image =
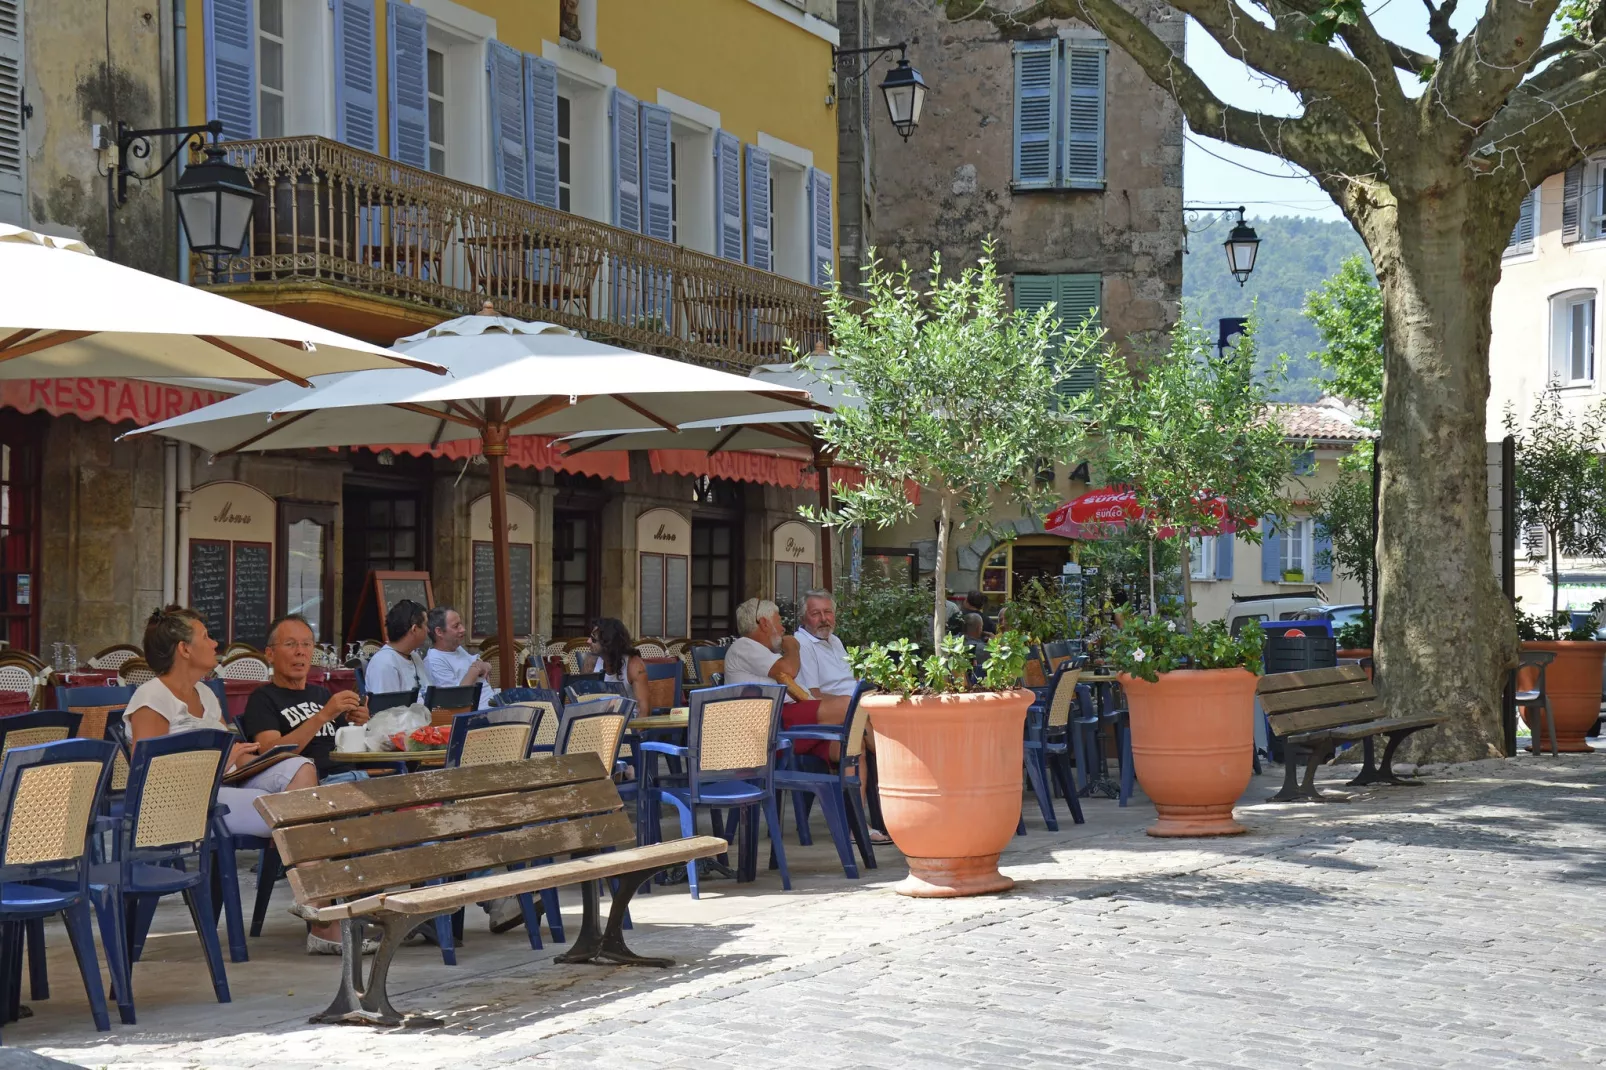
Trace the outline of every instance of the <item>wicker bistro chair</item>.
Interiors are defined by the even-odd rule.
[[[121,1018],[126,1025],[136,1023],[131,974],[143,943],[143,929],[157,898],[182,893],[198,933],[218,1003],[231,1002],[210,896],[215,828],[212,818],[221,776],[235,736],[222,730],[197,729],[144,740],[134,747],[124,809],[113,821],[111,858],[92,867],[90,882]]]
[[[18,692],[26,695],[29,708],[33,707],[37,701],[40,677],[38,672],[22,664],[13,663],[0,665],[0,690]]]
[[[125,663],[134,658],[142,658],[143,653],[140,648],[131,644],[114,644],[92,656],[88,662],[90,668],[105,670],[118,670]]]
[[[258,652],[242,651],[228,657],[220,663],[215,671],[217,676],[225,679],[244,680],[266,682],[272,679],[272,669]]]
[[[119,678],[124,686],[137,687],[155,678],[157,674],[141,656],[125,661],[119,668]]]
[[[741,811],[745,831],[738,876],[756,880],[757,809],[762,808],[784,890],[791,886],[782,840],[774,787],[775,762],[784,689],[781,685],[746,684],[697,690],[691,693],[686,747],[660,742],[642,742],[644,779],[640,790],[647,807],[667,800],[678,812],[681,836],[695,835],[695,808]],[[681,759],[685,764],[684,773],[657,776],[653,767],[657,755]],[[696,865],[686,866],[692,898],[699,896]],[[723,831],[715,817],[716,833],[730,840],[737,817],[732,813],[730,823]],[[656,821],[647,822],[654,839],[660,839]]]
[[[1053,805],[1052,788],[1056,783],[1067,801],[1074,823],[1085,823],[1078,796],[1079,786],[1077,772],[1086,768],[1083,752],[1083,729],[1088,720],[1082,716],[1076,687],[1082,672],[1073,658],[1061,662],[1045,691],[1046,698],[1032,704],[1028,709],[1024,756],[1025,772],[1049,831],[1058,831],[1058,824]],[[1019,829],[1025,829],[1023,818]]]
[[[641,658],[662,658],[670,656],[666,648],[657,642],[647,641],[637,642],[635,650]]]
[[[856,880],[859,875],[852,848],[855,841],[866,868],[878,868],[870,841],[862,794],[864,743],[869,713],[860,709],[860,698],[871,687],[862,681],[856,685],[842,724],[797,725],[780,733],[782,739],[794,744],[801,741],[829,741],[841,746],[836,770],[822,772],[799,769],[796,753],[789,753],[787,764],[775,771],[775,791],[792,791],[800,845],[812,844],[809,825],[812,800],[818,797],[846,876]]]
[[[14,1019],[20,994],[22,933],[43,950],[44,919],[60,913],[65,921],[97,1030],[110,1030],[108,1009],[95,950],[90,912],[90,831],[109,772],[114,746],[101,740],[66,740],[11,749],[0,764],[0,812],[5,816],[0,838],[0,951],[0,988],[5,1019]],[[41,955],[31,962],[34,999],[47,998],[48,992]]]

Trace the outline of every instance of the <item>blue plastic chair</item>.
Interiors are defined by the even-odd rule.
[[[1078,796],[1078,778],[1073,770],[1071,752],[1075,753],[1075,771],[1085,768],[1082,733],[1086,721],[1078,704],[1077,681],[1080,671],[1075,658],[1062,663],[1052,676],[1044,699],[1029,706],[1025,727],[1024,762],[1027,776],[1049,831],[1058,831],[1058,825],[1053,805],[1051,787],[1057,784],[1067,801],[1074,823],[1085,823]]]
[[[673,662],[649,662],[645,663],[649,694],[653,696],[651,713],[666,712],[684,704],[684,665],[677,659]],[[668,703],[661,704],[656,696],[657,689],[653,688],[654,682],[673,680],[671,699]]]
[[[568,674],[564,679],[565,700],[571,702],[578,698],[594,695],[618,695],[622,697],[630,697],[625,689],[629,686],[621,682],[604,682],[602,673]]]
[[[691,691],[686,747],[662,742],[643,742],[638,746],[645,756],[642,795],[652,817],[651,803],[669,801],[677,810],[682,838],[696,834],[695,809],[703,806],[715,811],[740,811],[745,832],[740,869],[750,880],[756,876],[757,809],[763,811],[784,890],[791,888],[781,835],[774,780],[784,686],[777,684],[744,684]],[[654,772],[652,758],[657,754],[684,761],[684,773],[659,776]],[[731,839],[739,815],[732,813],[725,829],[714,816],[715,834]],[[691,897],[699,896],[696,865],[687,865]],[[655,820],[646,822],[653,840],[662,839]]]
[[[431,685],[424,690],[423,703],[429,710],[446,709],[472,710],[479,705],[480,685],[477,683],[469,685],[444,687]]]
[[[22,934],[25,927],[42,940],[43,920],[57,913],[63,916],[98,1031],[110,1030],[108,1010],[95,951],[90,911],[90,832],[111,767],[114,746],[102,740],[68,740],[11,748],[0,765],[0,811],[5,817],[0,842],[0,964],[0,1004],[8,1019],[15,1017],[20,997]],[[30,959],[34,999],[49,998],[42,959]]]
[[[217,836],[214,815],[218,787],[235,735],[216,729],[197,729],[143,740],[134,746],[123,812],[106,820],[112,829],[111,858],[91,866],[90,885],[122,1022],[135,1024],[132,973],[155,902],[165,895],[182,894],[198,932],[218,1003],[231,1002],[212,904],[212,868]]]
[[[60,710],[43,710],[8,716],[0,717],[0,757],[15,748],[62,741],[75,735],[81,720],[81,714]]]
[[[1083,713],[1076,723],[1081,732],[1091,734],[1092,746],[1085,754],[1087,761],[1082,768],[1086,777],[1094,761],[1100,766],[1100,776],[1105,761],[1099,736],[1104,725],[1113,725],[1117,743],[1117,758],[1119,766],[1118,798],[1120,807],[1126,807],[1135,786],[1135,779],[1131,745],[1129,710],[1124,706],[1116,706],[1113,684],[1104,684],[1106,699],[1104,712],[1096,712],[1092,699],[1092,688],[1085,683],[1077,686],[1078,703]],[[1084,778],[1084,788],[1091,782]]]
[[[418,702],[418,695],[416,691],[409,690],[385,693],[372,694],[366,695],[366,705],[372,715],[384,710],[400,706],[410,706]]]
[[[56,690],[57,705],[69,710],[82,707],[95,706],[107,706],[121,704],[125,706],[136,690],[134,686],[86,686],[82,687],[61,687]]]
[[[781,738],[795,744],[801,741],[829,741],[840,745],[840,757],[835,771],[812,771],[796,768],[803,758],[789,752],[787,764],[775,771],[775,790],[792,792],[800,845],[809,846],[812,842],[809,825],[812,800],[818,797],[846,876],[855,880],[859,875],[853,849],[855,840],[866,868],[878,868],[870,842],[861,789],[862,779],[861,767],[868,714],[860,709],[860,698],[870,687],[862,681],[856,685],[842,723],[801,725],[780,731]]]

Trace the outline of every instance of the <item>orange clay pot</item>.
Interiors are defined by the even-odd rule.
[[[1338,649],[1335,656],[1340,659],[1349,658],[1353,659],[1374,658],[1373,648]],[[1373,679],[1374,667],[1369,665],[1366,669],[1368,679]]]
[[[881,809],[889,835],[905,856],[910,875],[893,890],[914,897],[960,897],[1006,891],[1014,882],[997,871],[998,858],[1011,839],[1021,815],[1024,720],[1034,694],[1022,689],[1013,691],[903,697],[890,694],[866,695],[862,700],[874,729]]]
[[[1129,699],[1133,759],[1137,780],[1158,811],[1158,820],[1146,830],[1150,836],[1192,837],[1241,834],[1248,831],[1233,819],[1233,808],[1251,780],[1253,761],[1253,702],[1257,676],[1245,668],[1200,670],[1179,670],[1161,674],[1154,684],[1122,674],[1121,683]]]
[[[1546,668],[1545,681],[1554,721],[1558,750],[1562,752],[1587,753],[1592,751],[1585,737],[1600,716],[1603,665],[1606,661],[1606,643],[1594,641],[1565,641],[1528,641],[1521,644],[1523,650],[1553,652],[1556,659]],[[1534,739],[1529,751],[1548,750],[1549,740],[1540,711],[1524,709],[1521,713]],[[1537,688],[1538,667],[1526,667],[1518,671],[1518,686],[1522,689]]]

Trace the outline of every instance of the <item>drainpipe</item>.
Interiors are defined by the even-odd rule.
[[[169,440],[164,445],[163,502],[162,537],[163,541],[162,562],[162,597],[164,605],[174,602],[176,597],[177,544],[177,492],[178,442]]]
[[[191,504],[192,478],[192,459],[190,446],[186,443],[177,443],[177,501],[176,542],[174,555],[175,571],[175,602],[181,605],[189,605],[188,569],[180,563],[186,560],[189,537],[189,516]]]
[[[186,125],[187,109],[187,27],[186,0],[173,0],[174,54],[174,88],[175,92],[174,125]],[[185,284],[191,283],[189,252],[184,229],[180,224],[177,245],[178,253],[177,280]],[[177,162],[178,172],[182,176],[187,154],[181,152]]]

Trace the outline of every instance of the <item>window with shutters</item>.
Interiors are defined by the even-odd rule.
[[[1195,536],[1190,539],[1190,578],[1196,581],[1213,581],[1216,577],[1216,554],[1217,536]]]
[[[679,227],[679,182],[678,145],[672,137],[670,144],[669,171],[670,193],[670,225],[671,241],[678,244],[680,240]]]
[[[1309,517],[1279,521],[1280,564],[1283,580],[1291,582],[1306,582],[1311,578],[1313,566],[1313,522]]]
[[[204,39],[207,118],[223,122],[225,139],[314,135],[342,138],[365,149],[379,149],[376,35],[379,29],[373,8],[349,0],[331,16],[331,0],[205,0],[200,31]]]
[[[1591,239],[1606,238],[1606,160],[1593,160],[1587,166],[1585,172],[1585,182],[1581,195],[1583,207],[1585,237]]]
[[[24,50],[22,37],[24,25],[21,0],[0,0],[0,221],[24,227],[27,223],[25,177],[26,154],[24,146]]]
[[[283,0],[259,0],[258,41],[258,101],[259,135],[268,139],[285,136],[285,56],[286,48]]]
[[[573,185],[571,100],[568,96],[560,94],[558,98],[557,119],[557,161],[560,210],[567,212],[571,210]]]
[[[464,8],[432,6],[429,12],[414,4],[389,0],[384,40],[387,51],[388,155],[396,161],[465,182],[488,187],[497,180],[486,172],[493,143],[502,148],[501,129],[489,122],[489,96],[494,90],[498,101],[521,83],[516,54],[496,63],[500,77],[493,88],[486,74],[492,63],[489,37],[495,23]],[[498,175],[505,158],[497,156]],[[522,98],[522,92],[513,95],[515,103]],[[354,0],[334,0],[343,5]]]
[[[1551,342],[1550,379],[1553,384],[1565,387],[1591,385],[1594,381],[1597,295],[1595,290],[1575,290],[1551,297]]]
[[[715,217],[716,195],[714,130],[686,120],[677,114],[672,117],[671,136],[671,191],[672,239],[675,243],[696,251],[717,254]]]
[[[429,170],[438,174],[446,174],[447,144],[447,118],[446,55],[442,50],[432,48],[427,50],[427,78]]]
[[[1105,183],[1106,72],[1109,46],[1102,37],[1078,36],[1069,38],[1021,42],[1014,49],[1015,81],[1013,155],[1013,181],[1015,189],[1104,189]]]
[[[772,153],[769,157],[769,209],[771,249],[771,271],[805,283],[811,282],[811,233],[809,213],[808,169],[792,161]]]
[[[1020,274],[1013,276],[1013,296],[1015,308],[1034,312],[1050,303],[1054,305],[1053,316],[1060,321],[1060,327],[1053,337],[1052,344],[1056,353],[1062,346],[1066,336],[1085,320],[1095,329],[1100,326],[1100,313],[1102,278],[1097,273],[1054,275]],[[1068,395],[1079,394],[1097,387],[1097,369],[1091,366],[1079,365],[1065,369],[1061,390]]]
[[[1503,255],[1510,256],[1533,252],[1535,238],[1538,228],[1538,207],[1540,190],[1536,186],[1524,199],[1508,245]]]
[[[569,198],[566,210],[591,219],[608,223],[613,223],[610,94],[607,88],[573,77],[560,66],[558,73],[558,94],[568,114],[563,120],[566,132],[559,142],[567,142]]]

